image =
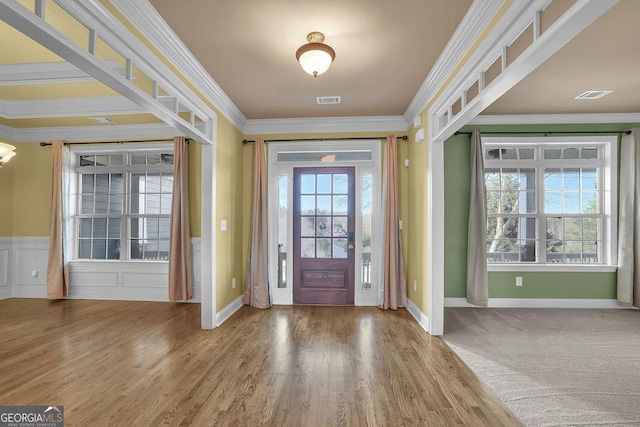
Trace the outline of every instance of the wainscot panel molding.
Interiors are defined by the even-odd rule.
[[[549,298],[489,298],[488,303],[488,308],[580,308],[603,309],[622,309],[629,308],[620,305],[615,299],[571,299]],[[466,298],[445,298],[445,307],[461,307],[480,308],[467,302]]]
[[[426,332],[428,332],[429,320],[427,315],[421,311],[415,303],[410,299],[408,299],[407,309],[409,312],[415,319],[418,323],[424,330]]]
[[[87,260],[88,261],[73,261],[69,266],[70,289],[69,299],[127,300],[150,301],[168,301],[168,262],[141,262],[131,261],[123,262],[113,261],[99,262]],[[0,238],[0,299],[12,297],[33,298],[47,298],[46,277],[49,238],[43,237],[14,237],[12,238]],[[193,288],[194,299],[188,302],[200,303],[200,283],[199,279],[200,257],[200,238],[191,238],[192,250]]]
[[[10,262],[10,252],[11,242],[10,238],[0,238],[0,299],[6,299],[11,297],[12,289],[11,291],[10,269],[9,270]]]

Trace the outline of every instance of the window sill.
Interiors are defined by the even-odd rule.
[[[580,264],[515,264],[488,264],[488,271],[491,272],[617,272],[617,266],[606,265]]]

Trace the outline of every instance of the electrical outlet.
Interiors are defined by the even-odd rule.
[[[235,276],[232,280],[232,288],[236,288],[237,282]]]
[[[413,280],[413,290],[414,292],[417,291],[417,284],[416,280]]]
[[[521,276],[517,276],[516,279],[516,286],[520,287],[523,286],[523,281]]]

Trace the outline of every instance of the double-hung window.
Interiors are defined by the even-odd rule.
[[[484,138],[485,178],[487,194],[487,225],[486,244],[488,264],[568,265],[583,264],[615,265],[617,197],[617,137],[604,137],[530,138]]]
[[[173,183],[173,145],[155,143],[116,148],[112,145],[108,148],[80,147],[72,152],[72,166],[75,173],[72,181],[70,210],[75,233],[74,246],[75,259],[105,260],[144,260],[167,261],[169,256],[170,219]]]

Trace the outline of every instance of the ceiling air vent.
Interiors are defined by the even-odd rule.
[[[341,104],[341,96],[324,96],[320,97],[316,97],[317,104],[320,105]]]
[[[97,123],[104,124],[116,123],[114,122],[116,121],[107,117],[89,117],[89,119]]]
[[[590,90],[592,91],[587,91],[574,98],[576,99],[599,99],[612,92],[612,90]]]

